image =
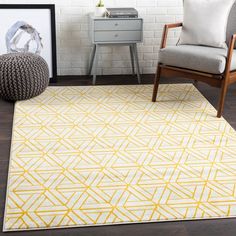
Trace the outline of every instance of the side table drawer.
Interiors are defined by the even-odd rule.
[[[142,28],[142,21],[141,19],[137,19],[135,20],[95,20],[94,25],[94,29],[95,31],[116,30],[140,30],[141,32]]]
[[[130,41],[141,42],[142,40],[142,31],[96,31],[98,32],[94,32],[94,41],[97,42],[117,42],[117,43],[121,42]]]

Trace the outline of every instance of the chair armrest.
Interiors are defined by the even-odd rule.
[[[231,38],[229,47],[227,56],[226,61],[226,67],[225,71],[226,75],[230,73],[231,64],[232,60],[233,52],[235,46],[236,40],[236,34],[233,34]]]
[[[161,45],[161,49],[166,47],[167,38],[169,29],[181,27],[183,26],[183,23],[175,23],[171,24],[166,24],[164,27],[162,38]]]

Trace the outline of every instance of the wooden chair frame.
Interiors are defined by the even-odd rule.
[[[214,87],[220,88],[221,90],[218,108],[217,116],[219,119],[222,115],[227,91],[229,85],[236,82],[236,71],[230,71],[231,64],[233,52],[236,40],[236,34],[233,34],[230,41],[228,52],[226,60],[226,67],[224,73],[219,75],[213,74],[181,68],[170,66],[165,65],[160,63],[158,63],[155,79],[152,100],[154,103],[156,100],[160,79],[161,76],[166,77],[172,77],[176,76],[194,80],[197,81],[201,81],[206,83]],[[169,29],[180,27],[184,25],[181,23],[175,23],[173,24],[166,24],[164,27],[162,39],[161,44],[161,49],[166,47],[168,33]]]

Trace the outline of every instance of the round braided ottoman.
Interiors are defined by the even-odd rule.
[[[42,93],[47,87],[49,83],[49,71],[48,66],[46,62],[43,58],[38,55],[30,53],[12,53],[8,54],[0,55],[0,97],[6,100],[14,101],[21,100],[25,100],[36,96]]]

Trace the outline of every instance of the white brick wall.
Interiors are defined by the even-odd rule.
[[[15,0],[0,0],[0,3],[38,3],[45,4],[54,3],[56,7],[57,35],[57,45],[58,75],[86,75],[91,50],[91,43],[89,39],[88,14],[94,10],[97,0],[42,0],[38,1],[34,0],[23,1]],[[166,23],[170,23],[177,22],[182,20],[182,0],[104,0],[106,7],[134,7],[139,11],[140,15],[144,20],[144,42],[138,46],[141,71],[142,73],[146,74],[155,72],[158,56],[158,52],[162,34],[163,25]],[[126,74],[131,72],[130,65],[130,60],[128,48],[124,47],[103,47],[99,59],[99,74]],[[175,44],[178,38],[179,31],[170,31],[168,44]]]

